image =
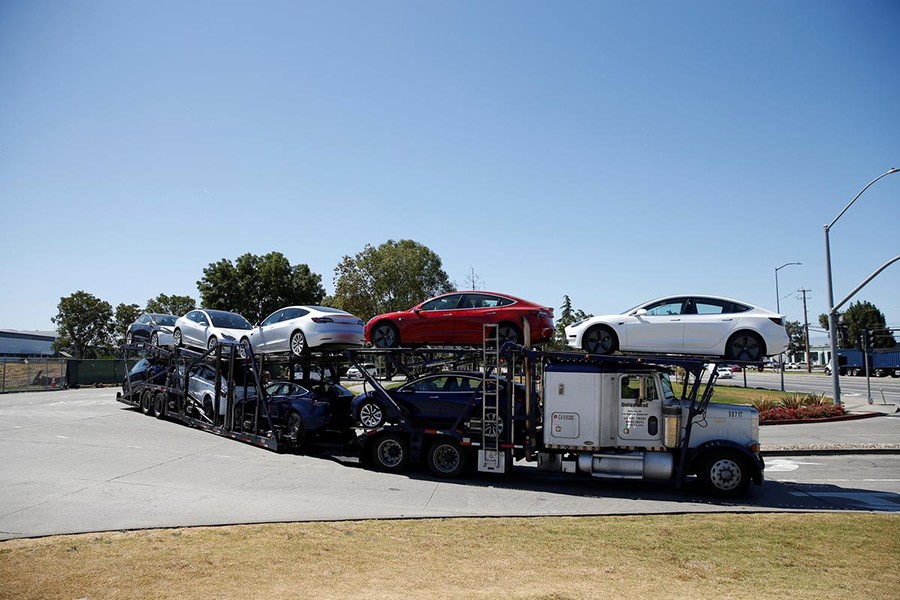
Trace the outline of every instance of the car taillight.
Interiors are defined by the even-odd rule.
[[[551,309],[543,309],[536,312],[539,317],[547,317],[552,318],[553,316],[553,310]]]
[[[313,317],[312,320],[316,323],[332,323],[335,321],[331,318],[327,317]]]
[[[774,323],[779,326],[783,326],[783,319],[779,317],[777,318],[770,317],[769,319]]]

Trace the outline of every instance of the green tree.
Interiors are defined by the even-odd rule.
[[[406,309],[432,296],[454,290],[443,267],[440,257],[426,246],[412,240],[389,240],[376,248],[367,244],[364,249],[353,257],[345,256],[335,269],[335,293],[333,298],[335,307],[351,312],[365,320],[382,313]]]
[[[860,347],[862,340],[862,330],[868,330],[870,335],[872,345],[877,348],[891,348],[897,344],[894,338],[886,327],[886,320],[882,312],[873,304],[867,301],[859,301],[850,305],[847,310],[836,314],[836,319],[839,324],[839,330],[843,335],[839,336],[840,347],[847,349]],[[819,316],[819,322],[827,329],[827,315],[823,314]]]
[[[172,295],[171,296],[161,293],[155,298],[147,301],[145,311],[150,313],[167,314],[182,316],[196,308],[195,300],[189,296]]]
[[[306,263],[292,266],[286,257],[278,251],[261,256],[248,253],[238,257],[234,263],[225,258],[211,264],[203,270],[203,276],[197,283],[203,307],[240,313],[252,322],[259,322],[275,310],[287,305],[319,304],[326,294],[321,284],[321,276],[312,272]]]
[[[113,308],[109,303],[83,291],[77,291],[70,296],[62,297],[58,305],[58,314],[50,319],[57,325],[59,336],[53,345],[54,350],[68,352],[76,358],[93,358],[111,346],[111,341],[113,322]]]
[[[556,321],[555,330],[556,330],[554,339],[550,346],[554,349],[564,349],[568,346],[564,328],[576,322],[593,316],[580,309],[574,309],[570,297],[564,294],[563,303],[559,310],[560,310],[559,316]]]
[[[804,328],[799,321],[786,321],[785,324],[786,331],[789,339],[789,346],[787,350],[787,354],[795,354],[805,352],[805,335]]]
[[[140,316],[142,312],[141,308],[136,304],[128,304],[120,303],[115,309],[114,317],[113,336],[114,343],[117,345],[123,344],[125,340],[125,335],[129,325],[135,321]]]

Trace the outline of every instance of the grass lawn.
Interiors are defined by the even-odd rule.
[[[557,600],[649,598],[816,599],[896,599],[900,583],[896,562],[900,554],[900,516],[877,514],[738,514],[509,519],[442,519],[283,524],[89,534],[0,542],[0,599],[207,598],[333,598],[516,599]]]
[[[774,400],[778,400],[790,393],[772,390],[753,388],[746,388],[729,385],[715,385],[714,392],[711,402],[741,404],[751,404],[752,399],[763,398],[769,398]],[[673,389],[677,396],[680,396],[682,392],[682,384],[676,383],[673,378]]]

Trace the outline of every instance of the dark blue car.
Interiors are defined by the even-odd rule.
[[[460,371],[456,372],[442,372],[422,377],[393,390],[387,391],[406,419],[418,425],[442,427],[453,425],[461,418],[480,417],[483,374],[479,372]],[[396,408],[377,391],[372,391],[357,396],[352,402],[352,417],[365,428],[376,428],[386,423],[395,422],[399,417]],[[501,405],[508,397],[505,391],[507,382],[492,377],[487,385],[500,385],[500,398]],[[516,384],[516,403],[524,399],[524,387]]]
[[[303,380],[299,381],[274,381],[265,386],[266,396],[265,400],[274,429],[282,431],[281,436],[294,444],[298,444],[306,437],[317,436],[332,430],[338,432],[347,430],[351,402],[353,395],[350,391],[340,385],[323,381]],[[235,401],[235,413],[243,416],[244,423],[251,422],[256,408],[256,398]],[[265,426],[265,422],[261,421],[261,428]]]

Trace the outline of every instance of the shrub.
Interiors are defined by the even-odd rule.
[[[759,416],[760,422],[784,421],[789,420],[801,420],[823,418],[839,416],[846,414],[843,406],[836,406],[829,404],[818,404],[820,405],[801,406],[794,408],[782,406],[759,412]]]

